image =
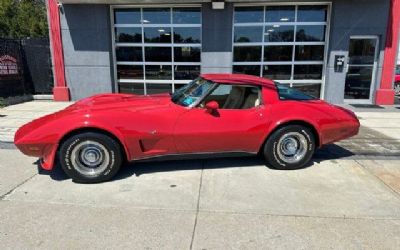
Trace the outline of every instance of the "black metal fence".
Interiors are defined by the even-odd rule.
[[[50,94],[53,87],[53,79],[51,65],[51,59],[49,45],[49,40],[46,38],[34,38],[17,40],[5,39],[0,38],[0,97],[3,98],[36,94]]]
[[[33,94],[48,94],[52,93],[53,83],[53,77],[51,63],[51,57],[48,38],[31,38],[21,40],[21,44],[23,56],[24,68],[24,73],[25,81],[29,83],[33,88]]]

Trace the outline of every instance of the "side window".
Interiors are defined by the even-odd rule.
[[[318,98],[313,97],[293,88],[288,87],[283,85],[276,82],[275,82],[280,100],[314,100]]]
[[[215,90],[207,96],[203,101],[202,105],[210,101],[214,101],[218,102],[220,109],[249,109],[260,105],[260,88],[256,86],[247,86],[224,84],[219,84]]]

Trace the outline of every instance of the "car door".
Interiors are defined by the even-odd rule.
[[[203,103],[198,106],[190,109],[179,117],[175,126],[174,133],[174,138],[175,144],[179,153],[194,153],[217,152],[257,152],[265,134],[267,124],[264,105],[261,102],[256,105],[247,105],[248,97],[244,97],[240,102],[241,95],[233,92],[234,87],[230,89],[222,90],[227,87],[221,84],[214,92],[204,99]],[[217,101],[220,107],[212,113],[203,106],[210,101]],[[259,88],[255,86],[258,90],[258,102],[262,99]]]

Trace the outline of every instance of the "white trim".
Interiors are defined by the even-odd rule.
[[[116,52],[115,39],[115,35],[114,12],[112,8],[110,6],[109,14],[110,12],[110,16],[111,34],[111,39],[112,47],[111,51],[112,55],[112,60],[113,74],[113,78],[112,80],[114,87],[116,93],[119,93],[119,88],[117,80],[118,76],[117,75]]]
[[[297,61],[293,62],[292,60],[288,61],[263,61],[262,63],[259,61],[247,62],[249,61],[243,62],[233,62],[233,65],[251,65],[255,66],[260,65],[260,64],[264,66],[265,65],[320,65],[325,63],[322,61]]]
[[[155,5],[145,4],[137,4],[133,3],[131,4],[124,4],[120,5],[116,4],[110,5],[111,8],[116,9],[120,9],[139,8],[151,8],[155,9],[162,8],[179,8],[198,7],[202,7],[202,5],[200,4],[159,4]]]
[[[179,43],[175,44],[171,43],[115,43],[115,47],[142,47],[143,44],[145,48],[146,47],[194,47],[198,48],[199,46],[201,49],[201,44],[197,43],[189,44],[191,43]]]
[[[118,83],[133,83],[142,84],[144,83],[143,80],[139,79],[120,79],[119,78]],[[155,80],[149,79],[145,82],[147,83],[166,84],[172,84],[172,80]],[[194,79],[189,79],[187,80],[176,80],[175,79],[174,84],[185,84],[193,80]]]
[[[117,28],[143,28],[141,27],[148,28],[160,28],[158,27],[167,28],[177,27],[181,28],[188,27],[192,28],[199,27],[201,28],[201,24],[166,24],[161,23],[157,24],[115,24],[114,27]]]
[[[303,46],[312,45],[325,45],[325,42],[264,42],[266,43],[258,42],[252,42],[246,43],[240,42],[242,43],[235,43],[236,48],[237,47],[252,46],[267,46],[265,45],[272,46],[294,46],[305,45]]]
[[[331,4],[331,2],[330,1],[320,2],[306,2],[308,1],[300,2],[285,2],[279,1],[281,2],[270,2],[264,3],[266,2],[250,3],[236,3],[235,2],[234,7],[246,7],[269,6],[282,6],[305,5],[321,6]]]
[[[293,22],[253,22],[251,23],[234,23],[234,25],[239,27],[248,26],[254,27],[255,26],[263,26],[265,23],[265,26],[271,26],[275,25],[286,26],[296,26],[294,25],[301,26],[320,26],[325,25],[328,23],[326,22],[297,22],[299,23]],[[296,12],[297,14],[297,9]]]

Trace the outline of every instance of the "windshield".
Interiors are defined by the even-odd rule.
[[[176,104],[187,107],[192,105],[193,104],[194,104],[204,97],[214,85],[214,82],[206,80],[202,78],[198,78],[176,91],[172,96],[171,100]]]
[[[286,86],[283,85],[277,82],[275,82],[275,84],[277,88],[280,100],[314,100],[318,98],[313,97],[293,88]]]

